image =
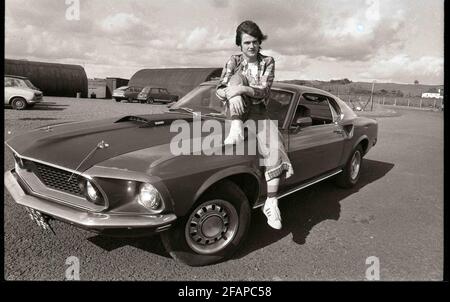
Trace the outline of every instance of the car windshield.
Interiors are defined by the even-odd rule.
[[[216,87],[204,85],[205,86],[200,86],[191,91],[170,108],[170,111],[180,110],[192,112],[201,112],[202,114],[219,115],[225,116],[225,107],[222,102],[216,95]],[[277,120],[280,127],[282,126],[290,105],[294,97],[294,93],[282,90],[272,89],[271,91],[269,100],[267,105],[267,109],[270,119]]]
[[[33,85],[30,80],[26,79],[25,81],[24,79],[25,84],[30,88],[36,90],[38,90],[38,88]]]
[[[196,112],[201,112],[205,114],[212,113],[218,113],[223,114],[225,108],[222,103],[218,98],[216,94],[215,86],[208,86],[200,86],[196,88],[179,100],[176,104],[171,107],[171,110],[185,108],[189,108]]]

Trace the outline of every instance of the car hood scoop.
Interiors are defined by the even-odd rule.
[[[140,127],[151,127],[158,126],[167,125],[174,121],[174,117],[159,119],[150,118],[145,116],[126,116],[122,118],[121,118],[114,123],[133,122],[135,122],[141,124]],[[192,121],[192,117],[188,118],[187,119],[184,115],[182,119],[188,121]],[[179,120],[179,118],[176,119]]]

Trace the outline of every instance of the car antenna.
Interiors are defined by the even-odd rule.
[[[89,153],[80,163],[76,168],[67,181],[68,183],[72,178],[72,177],[74,174],[87,159],[90,158],[97,149],[104,149],[109,147],[109,144],[102,140],[102,141],[99,142]]]

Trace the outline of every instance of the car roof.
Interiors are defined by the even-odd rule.
[[[337,97],[333,95],[326,91],[317,88],[301,85],[290,83],[289,83],[274,81],[272,85],[273,90],[274,89],[279,89],[284,90],[291,91],[295,93],[297,92],[302,93],[306,92],[309,93],[317,93],[326,95],[335,98]],[[215,86],[219,83],[215,80],[212,81],[210,81],[202,83],[201,85],[208,86]]]
[[[9,77],[21,79],[29,79],[27,77],[15,75],[4,75],[4,77]]]

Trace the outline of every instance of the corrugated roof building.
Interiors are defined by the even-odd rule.
[[[77,65],[40,62],[23,60],[5,59],[5,74],[23,76],[29,78],[34,85],[43,91],[44,95],[51,96],[57,96],[76,97],[77,93],[81,93],[81,97],[87,97],[88,93],[88,82],[84,67]]]
[[[152,86],[164,88],[167,88],[170,93],[178,95],[181,98],[190,91],[201,83],[220,76],[223,68],[167,68],[165,69],[144,69],[140,70],[133,75],[128,84],[130,86],[135,86],[139,87]]]

